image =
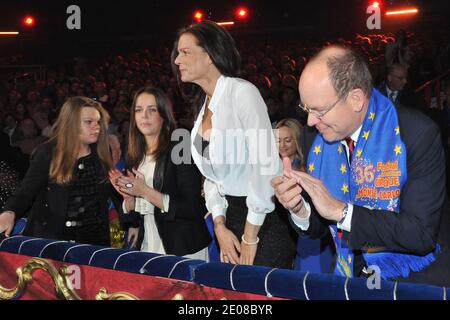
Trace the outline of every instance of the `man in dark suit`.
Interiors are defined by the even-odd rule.
[[[424,110],[426,106],[425,100],[407,87],[408,77],[408,71],[407,67],[399,64],[391,64],[387,69],[387,74],[386,78],[378,87],[379,91],[385,96],[389,98],[395,106],[402,105],[420,110]]]
[[[286,209],[290,210],[289,217],[294,227],[300,234],[314,238],[321,238],[330,231],[336,244],[336,256],[335,273],[348,276],[370,276],[377,265],[382,279],[450,286],[450,226],[444,179],[445,171],[444,154],[440,140],[439,130],[432,121],[418,112],[396,107],[372,87],[372,79],[366,62],[351,49],[335,46],[322,49],[304,69],[299,84],[301,105],[308,113],[308,125],[316,130],[305,127],[302,144],[304,154],[308,154],[308,173],[293,171],[285,167],[284,177],[275,177],[272,182],[277,197]],[[338,168],[330,172],[328,168]]]
[[[406,67],[399,64],[393,64],[388,67],[387,72],[386,80],[381,83],[378,88],[381,93],[392,101],[395,106],[402,106],[408,109],[412,108],[420,111],[425,114],[435,122],[438,127],[439,127],[444,148],[447,143],[448,132],[447,123],[445,118],[446,114],[441,110],[427,107],[425,100],[422,96],[416,93],[407,86],[408,71]]]

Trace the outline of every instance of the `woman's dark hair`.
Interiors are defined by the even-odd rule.
[[[157,110],[163,121],[162,127],[158,137],[158,145],[152,155],[158,160],[163,154],[169,150],[171,139],[171,135],[176,126],[176,123],[172,111],[172,105],[170,100],[167,96],[161,89],[152,87],[144,87],[137,90],[134,96],[132,106],[130,112],[130,120],[128,146],[126,157],[126,166],[129,168],[137,168],[143,159],[147,151],[147,145],[144,135],[139,130],[136,125],[135,112],[137,98],[142,94],[146,93],[154,96],[157,104]]]
[[[172,69],[182,93],[183,97],[189,101],[194,107],[197,113],[206,94],[202,90],[197,84],[182,84],[178,67],[174,62],[178,54],[178,42],[180,37],[184,34],[188,33],[192,35],[196,38],[198,46],[202,47],[208,54],[215,66],[223,76],[235,77],[240,74],[241,58],[235,44],[234,40],[227,30],[221,27],[213,21],[204,21],[204,22],[193,24],[178,31],[171,55]]]

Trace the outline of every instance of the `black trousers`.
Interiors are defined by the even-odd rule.
[[[292,269],[293,263],[295,257],[297,240],[298,236],[289,223],[286,212],[281,210],[275,210],[267,215],[258,235],[260,239],[257,250],[254,265],[259,265],[279,268]],[[232,231],[240,241],[244,230],[248,209],[246,203],[246,197],[225,196],[228,202],[228,206],[226,214],[226,227]]]

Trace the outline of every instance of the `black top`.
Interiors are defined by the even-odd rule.
[[[72,240],[87,243],[108,245],[109,241],[108,210],[109,206],[108,201],[110,199],[114,202],[116,210],[121,211],[121,202],[117,197],[107,177],[107,172],[96,153],[96,149],[93,145],[91,155],[88,157],[94,168],[89,169],[88,178],[80,178],[75,171],[75,181],[71,184],[58,184],[49,180],[49,170],[55,147],[54,143],[45,143],[37,147],[31,160],[30,167],[22,182],[13,195],[8,201],[4,209],[14,211],[17,219],[25,216],[29,218],[24,234],[31,236],[53,239]],[[73,186],[77,184],[77,178],[81,183],[84,194],[90,188],[98,194],[88,198],[87,203],[95,198],[98,206],[96,211],[102,222],[95,225],[97,229],[88,233],[97,235],[88,241],[84,238],[67,237],[67,213],[74,208],[73,200],[80,195],[75,195]],[[96,187],[92,186],[92,181],[96,181]],[[86,161],[83,157],[80,161]],[[81,228],[70,228],[74,230]]]
[[[100,214],[100,208],[99,185],[101,182],[101,177],[96,169],[94,156],[91,154],[77,160],[74,169],[74,173],[73,182],[69,189],[69,195],[66,216],[66,223],[62,238],[82,243],[87,243],[103,245],[109,245],[108,239],[102,230],[105,230],[108,223],[107,216]]]
[[[11,197],[14,191],[19,183],[19,177],[17,172],[12,168],[4,161],[0,159],[0,210],[2,210],[8,198]]]
[[[98,178],[91,155],[88,155],[77,160],[75,166],[73,183],[70,188],[69,195],[68,209],[66,216],[67,220],[83,222],[83,224],[91,224],[95,223],[95,217],[99,209],[98,201],[99,203],[98,195],[99,191],[98,184]]]
[[[194,145],[198,153],[203,157],[209,160],[209,141],[205,139],[199,134],[197,132],[197,134],[194,141]]]

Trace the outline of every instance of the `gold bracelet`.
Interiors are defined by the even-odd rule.
[[[247,245],[254,245],[258,244],[260,239],[258,238],[260,237],[256,237],[256,241],[252,242],[249,242],[245,240],[244,235],[243,233],[241,238],[243,243]]]

